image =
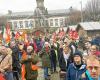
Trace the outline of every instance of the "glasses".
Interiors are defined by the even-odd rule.
[[[88,69],[93,70],[93,69],[98,70],[100,67],[96,66],[91,66],[87,67]]]

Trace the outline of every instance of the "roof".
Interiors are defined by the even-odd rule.
[[[26,11],[22,12],[12,12],[11,14],[7,14],[7,16],[17,17],[20,16],[30,16],[34,15],[34,11]],[[60,9],[58,10],[48,10],[48,14],[50,15],[54,15],[65,14],[69,13],[69,10],[65,9]]]
[[[30,15],[30,16],[34,14],[34,12],[30,11],[27,11],[23,12],[11,12],[13,13],[6,15],[9,16],[15,16],[13,17],[22,16],[26,16]]]
[[[77,24],[79,25],[85,30],[100,30],[100,23],[98,22],[84,22]]]
[[[50,10],[49,9],[48,14],[52,15],[53,14],[66,14],[70,12],[68,9],[59,9],[57,10]]]

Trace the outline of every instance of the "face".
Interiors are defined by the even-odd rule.
[[[81,57],[79,55],[75,55],[74,57],[74,61],[76,64],[80,64],[81,62]]]
[[[15,40],[14,42],[13,40],[10,44],[11,48],[12,47],[16,46]]]
[[[68,45],[64,45],[63,47],[63,51],[66,53],[70,52],[69,51],[69,49]]]
[[[23,50],[24,46],[23,44],[18,44],[19,49],[22,50]]]
[[[89,42],[86,42],[85,45],[86,49],[89,49],[91,45]]]
[[[28,53],[32,52],[32,50],[33,49],[29,48],[27,50]]]
[[[96,47],[97,46],[91,46],[91,54],[95,54],[97,50]]]
[[[100,74],[99,71],[100,73],[100,64],[98,60],[93,61],[87,60],[87,70],[91,73],[89,74],[93,77],[91,78],[98,78]]]

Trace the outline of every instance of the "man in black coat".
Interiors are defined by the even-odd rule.
[[[16,80],[19,80],[19,75],[21,72],[21,67],[19,57],[19,49],[15,42],[16,41],[12,41],[10,44],[10,48],[12,49],[12,62],[13,74],[14,78],[16,78]]]
[[[51,47],[50,54],[51,66],[51,73],[56,72],[56,68],[57,60],[55,49],[56,48],[52,45]]]

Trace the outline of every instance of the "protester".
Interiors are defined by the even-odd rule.
[[[81,52],[80,51],[76,51],[74,54],[73,60],[74,58],[73,63],[70,64],[68,68],[68,73],[65,75],[67,75],[66,78],[67,76],[66,80],[80,80],[81,79],[81,75],[86,71],[86,66],[83,62],[82,59],[83,61],[83,57]]]
[[[95,56],[89,56],[86,63],[87,63],[87,70],[88,70],[90,74],[93,79],[94,80],[100,80],[100,63],[99,59]]]
[[[83,56],[88,56],[90,52],[91,44],[91,42],[89,41],[87,41],[84,43],[85,47],[83,52]]]
[[[71,54],[72,52],[74,54],[77,49],[77,45],[75,43],[75,39],[70,39],[70,43],[69,46],[71,50]]]
[[[60,73],[60,77],[64,79],[66,78],[66,72],[68,68],[69,64],[73,62],[73,54],[72,54],[70,49],[68,43],[67,43],[63,45],[63,52],[62,52],[60,57],[59,60]]]
[[[96,45],[92,45],[91,47],[91,51],[90,54],[93,55],[97,55],[95,56],[100,57],[100,51],[99,51],[97,46]]]
[[[50,50],[49,43],[47,42],[44,43],[44,48],[43,48],[41,53],[40,56],[42,59],[42,65],[44,69],[44,76],[45,80],[49,80],[49,75],[48,70],[50,67]]]
[[[11,41],[10,43],[10,47],[12,50],[12,63],[13,73],[14,79],[19,80],[19,79],[21,72],[21,67],[19,57],[19,50],[17,45],[15,41]]]
[[[4,73],[5,75],[6,80],[13,80],[12,66],[12,58],[11,53],[12,55],[12,50],[10,48],[2,47],[1,51],[2,57],[0,65],[0,72]]]
[[[38,68],[36,64],[38,63],[38,58],[37,54],[35,54],[32,46],[27,46],[27,52],[25,52],[23,53],[21,62],[22,64],[22,80],[26,79],[27,80],[37,80],[38,74]]]
[[[6,72],[5,77],[6,75],[6,80],[13,80],[13,76],[12,65],[12,50],[9,48],[7,48],[7,54],[9,59],[8,60],[8,66],[6,66]],[[6,59],[6,61],[7,61],[7,60]]]
[[[54,45],[51,45],[50,55],[51,67],[51,73],[56,72],[58,71],[56,71],[57,59],[55,49]]]

